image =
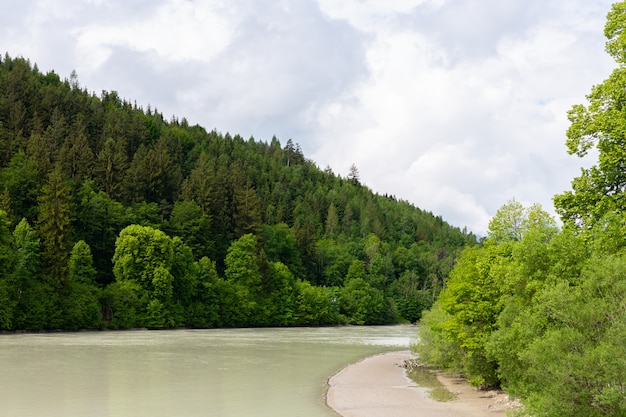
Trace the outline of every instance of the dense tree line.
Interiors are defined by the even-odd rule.
[[[568,113],[571,122],[567,142],[570,153],[582,156],[594,146],[598,152],[598,162],[572,181],[572,190],[555,196],[554,202],[563,222],[561,230],[551,217],[538,206],[525,207],[513,200],[502,207],[491,221],[488,236],[481,246],[468,247],[460,255],[436,304],[424,316],[421,323],[421,343],[416,347],[423,360],[441,367],[462,371],[475,385],[500,386],[523,400],[525,416],[625,416],[626,412],[626,144],[624,132],[626,109],[623,98],[626,73],[626,1],[614,4],[606,23],[607,50],[617,61],[618,67],[607,80],[592,89],[587,106],[577,105]]]
[[[476,241],[475,237],[404,201],[373,193],[359,182],[356,166],[345,179],[328,169],[320,170],[290,138],[284,146],[274,137],[268,143],[203,129],[175,117],[168,121],[156,109],[144,108],[120,98],[115,92],[103,92],[99,97],[80,86],[75,73],[63,81],[55,72],[42,73],[26,59],[4,56],[0,64],[0,329],[11,330],[154,327],[195,327],[387,323],[402,320],[415,321],[437,296],[460,248]]]

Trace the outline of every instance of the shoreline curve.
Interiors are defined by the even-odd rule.
[[[412,352],[406,350],[384,353],[366,358],[341,370],[329,379],[326,400],[327,405],[339,415],[345,417],[480,417],[484,416],[505,417],[506,411],[510,408],[506,394],[494,391],[479,391],[469,385],[464,379],[447,377],[438,374],[439,380],[458,397],[455,401],[439,402],[429,397],[428,389],[418,386],[407,376],[402,364],[404,360],[416,358]]]

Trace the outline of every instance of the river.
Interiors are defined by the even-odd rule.
[[[407,349],[417,330],[412,326],[359,327],[228,329],[28,334],[0,336],[0,417],[149,417],[336,417],[333,411],[325,406],[326,380],[342,368],[365,357],[386,351]]]

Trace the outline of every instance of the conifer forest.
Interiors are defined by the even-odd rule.
[[[52,71],[44,74],[29,59],[5,55],[0,62],[0,329],[14,331],[147,328],[333,325],[415,322],[437,297],[461,247],[476,243],[476,236],[393,196],[375,194],[361,182],[355,165],[345,177],[317,167],[292,139],[264,141],[189,125],[185,118],[166,120],[158,110],[120,98],[116,92],[91,93],[80,86],[75,73],[64,79]]]

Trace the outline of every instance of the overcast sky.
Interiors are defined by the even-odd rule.
[[[345,177],[352,162],[359,168],[362,182],[380,194],[392,194],[433,213],[456,226],[484,235],[490,217],[511,197],[525,204],[539,203],[553,213],[552,196],[570,188],[570,181],[592,162],[568,155],[564,144],[568,124],[566,113],[573,104],[583,103],[592,86],[604,80],[615,65],[604,51],[603,26],[612,1],[602,0],[186,0],[1,0],[0,51],[30,59],[43,72],[53,70],[64,79],[75,69],[80,84],[90,91],[115,90],[122,97],[159,110],[167,119],[174,115],[207,128],[268,142],[274,134],[284,145],[291,137],[321,169],[328,167]]]

